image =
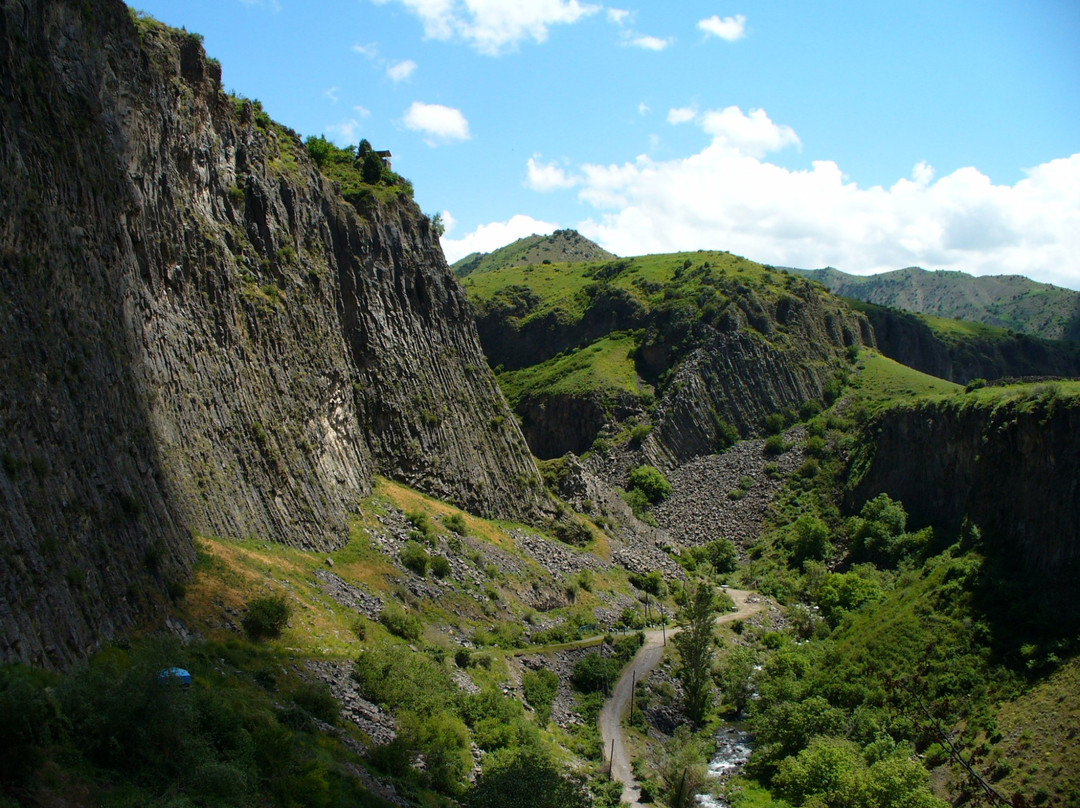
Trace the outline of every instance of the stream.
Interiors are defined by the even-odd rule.
[[[752,751],[752,733],[728,725],[716,734],[716,751],[709,763],[708,770],[709,777],[722,782],[741,772],[742,768],[749,759]],[[728,808],[728,803],[721,799],[707,795],[698,795],[697,802],[701,808]],[[709,782],[709,787],[715,784]]]

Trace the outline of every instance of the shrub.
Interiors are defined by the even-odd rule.
[[[583,657],[575,662],[571,679],[574,686],[582,692],[587,693],[606,691],[617,679],[622,666],[620,661],[613,657],[603,657],[599,654],[594,652]]]
[[[462,513],[453,513],[443,518],[443,523],[446,528],[461,536],[467,536],[467,527]]]
[[[435,556],[430,559],[430,567],[432,572],[436,577],[442,579],[451,573],[451,565],[448,559],[444,556]]]
[[[782,432],[786,425],[784,417],[782,413],[770,413],[764,420],[764,427],[766,432],[770,435],[777,435]]]
[[[399,555],[399,559],[403,565],[421,577],[425,575],[427,570],[428,565],[431,559],[425,550],[415,540],[408,540]]]
[[[628,483],[628,491],[638,490],[642,492],[651,504],[656,504],[668,498],[672,490],[671,484],[656,467],[648,465],[643,465],[637,467],[630,472]]]
[[[386,604],[379,616],[379,621],[393,634],[407,640],[418,640],[422,633],[422,622],[417,615],[409,613],[396,603],[391,602]]]
[[[536,712],[538,724],[545,727],[551,719],[551,710],[558,689],[559,681],[557,674],[545,668],[535,671],[526,671],[522,677],[522,684],[525,697],[528,702]]]
[[[248,603],[247,612],[242,620],[242,625],[245,632],[252,640],[258,640],[266,638],[275,638],[280,636],[291,615],[291,608],[283,596],[274,595],[257,598]]]
[[[766,454],[775,456],[787,452],[789,447],[782,435],[775,434],[768,437],[764,447]]]
[[[630,435],[631,443],[635,446],[640,446],[642,443],[652,431],[652,425],[647,423],[639,423],[632,428]]]

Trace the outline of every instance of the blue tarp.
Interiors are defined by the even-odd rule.
[[[175,667],[170,667],[159,672],[158,677],[158,681],[166,684],[173,684],[187,686],[191,684],[191,674],[186,669]]]

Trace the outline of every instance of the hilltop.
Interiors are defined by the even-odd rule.
[[[1048,339],[1080,340],[1080,292],[1042,283],[1017,275],[976,277],[957,271],[929,271],[915,266],[875,275],[857,276],[832,268],[792,271],[818,281],[831,291],[839,295],[883,306],[905,309],[913,312],[982,323]]]
[[[564,229],[546,236],[534,235],[521,239],[489,253],[473,253],[452,264],[451,268],[459,278],[472,274],[525,265],[604,260],[613,259],[617,257],[572,229]]]

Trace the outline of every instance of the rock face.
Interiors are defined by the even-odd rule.
[[[761,434],[763,419],[769,414],[825,398],[828,385],[834,381],[845,346],[874,345],[874,337],[867,321],[833,300],[819,296],[807,285],[774,311],[762,311],[749,329],[740,316],[725,330],[711,330],[674,370],[674,377],[662,397],[654,419],[655,427],[645,444],[646,453],[658,465],[673,467],[724,448],[726,430],[734,428],[742,438]]]
[[[449,271],[428,221],[405,194],[390,192],[358,211],[315,169],[297,135],[273,123],[257,107],[222,93],[219,66],[206,58],[197,37],[135,17],[117,1],[18,0],[0,6],[0,656],[62,666],[178,593],[193,558],[192,532],[261,537],[315,550],[339,546],[347,537],[346,517],[374,473],[384,473],[479,513],[524,519],[542,507],[539,476],[481,353],[464,295]]]
[[[850,507],[856,509],[881,491],[903,502],[909,513],[909,530],[931,525],[955,536],[967,515],[975,521],[990,552],[1008,571],[1012,581],[1033,583],[1023,595],[1030,603],[1057,610],[1057,621],[1080,620],[1080,600],[1076,586],[1080,563],[1080,402],[1055,397],[1050,386],[1040,397],[1004,401],[995,406],[957,401],[890,409],[869,425],[863,449],[852,461]]]
[[[1056,376],[1080,376],[1080,343],[1049,340],[1025,334],[1005,332],[977,334],[948,341],[938,336],[924,320],[908,312],[866,304],[859,307],[873,325],[879,350],[888,357],[928,374],[962,384],[976,378],[995,379],[1007,377]]]

